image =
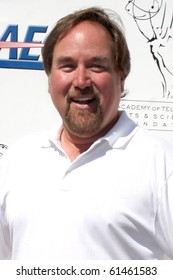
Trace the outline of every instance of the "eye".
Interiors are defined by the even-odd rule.
[[[66,73],[71,72],[75,69],[75,66],[72,64],[65,64],[58,67],[58,68],[62,70],[64,72],[68,72]]]
[[[91,65],[91,68],[93,72],[99,73],[103,72],[107,70],[107,67],[105,65],[99,64],[95,64]]]

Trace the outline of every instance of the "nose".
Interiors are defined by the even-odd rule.
[[[91,85],[91,79],[89,73],[89,72],[83,65],[82,67],[78,67],[75,72],[75,75],[73,81],[73,86],[76,88],[84,89],[84,88],[92,86]]]

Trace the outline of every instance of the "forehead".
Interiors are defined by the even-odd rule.
[[[110,47],[112,47],[113,42],[111,36],[104,26],[98,23],[90,21],[83,21],[75,26],[56,43],[55,47],[58,48],[59,46],[64,47],[70,46],[68,47],[71,48],[82,45],[83,43],[83,48],[85,45],[85,50],[88,46],[91,47],[102,47],[110,49]]]

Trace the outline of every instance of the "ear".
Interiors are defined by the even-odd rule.
[[[49,94],[51,91],[51,87],[50,76],[48,76],[48,90]]]
[[[124,82],[125,84],[124,79],[123,77],[121,80],[121,93],[125,92],[124,91]]]

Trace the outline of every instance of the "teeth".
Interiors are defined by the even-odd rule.
[[[80,98],[76,99],[73,100],[77,101],[86,101],[94,99],[92,98]]]
[[[95,99],[93,98],[79,98],[77,99],[72,99],[73,101],[74,102],[82,104],[89,103],[93,101]]]

